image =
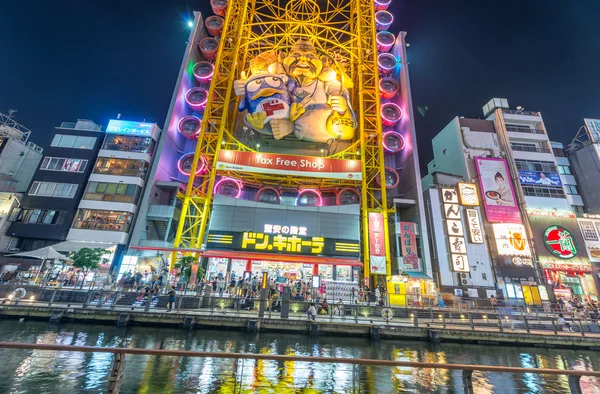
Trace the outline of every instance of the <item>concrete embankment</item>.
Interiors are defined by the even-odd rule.
[[[419,340],[437,342],[456,342],[477,343],[485,345],[506,345],[588,349],[600,350],[600,335],[586,332],[584,337],[579,333],[568,333],[559,331],[557,335],[550,331],[534,331],[527,333],[522,330],[513,331],[507,328],[502,332],[492,327],[476,327],[475,331],[467,327],[430,328],[425,325],[418,327],[407,325],[400,325],[394,321],[389,324],[382,322],[358,322],[324,318],[311,323],[301,316],[294,316],[288,319],[274,318],[259,318],[255,315],[222,314],[206,312],[166,312],[120,309],[76,308],[61,306],[52,307],[29,305],[0,305],[0,318],[19,318],[50,321],[58,324],[71,321],[85,323],[131,326],[137,325],[195,329],[239,330],[257,332],[299,333],[315,336],[346,336],[367,337],[373,339]]]

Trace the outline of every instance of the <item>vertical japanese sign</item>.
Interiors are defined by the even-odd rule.
[[[386,267],[385,244],[384,224],[383,214],[374,212],[369,212],[369,248],[370,270],[372,274],[386,275],[387,273]]]
[[[482,244],[484,243],[482,232],[481,223],[479,217],[479,212],[475,209],[466,209],[466,213],[470,238],[471,243]]]
[[[497,158],[486,158],[476,157],[475,162],[479,178],[480,186],[487,219],[490,223],[522,223],[518,206],[506,160]]]
[[[418,256],[416,252],[417,245],[416,244],[416,223],[412,222],[400,222],[401,250],[401,254],[403,258],[403,270],[416,271],[422,270],[421,269]]]

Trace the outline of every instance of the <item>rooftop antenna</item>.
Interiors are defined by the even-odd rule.
[[[517,106],[516,108],[519,113],[523,112],[525,108],[522,106]]]
[[[8,118],[11,119],[12,119],[12,115],[17,112],[19,111],[14,109],[9,109],[8,112]]]
[[[120,119],[121,117],[121,113],[118,113],[117,115],[117,119]]]

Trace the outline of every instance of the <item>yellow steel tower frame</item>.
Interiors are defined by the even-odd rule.
[[[199,249],[205,237],[210,216],[215,180],[218,176],[233,176],[246,182],[263,185],[278,185],[282,187],[361,187],[361,218],[364,271],[365,276],[369,275],[368,213],[373,211],[384,215],[385,246],[388,276],[390,272],[390,252],[388,230],[388,216],[378,82],[374,0],[230,0],[216,60],[214,76],[210,88],[193,164],[185,193],[179,195],[183,202],[174,244],[177,249]],[[310,39],[319,50],[332,54],[343,67],[353,87],[350,91],[358,122],[357,138],[350,147],[330,157],[341,159],[360,159],[362,163],[363,181],[307,178],[287,175],[233,173],[215,169],[220,149],[250,151],[254,149],[241,143],[233,136],[237,115],[237,100],[233,91],[233,81],[249,68],[249,61],[257,55],[266,51],[279,51],[288,49],[298,38]],[[194,175],[201,164],[207,164],[208,173]]]

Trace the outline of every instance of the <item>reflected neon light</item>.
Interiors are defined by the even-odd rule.
[[[215,194],[219,194],[218,191],[220,186],[225,182],[230,181],[236,184],[238,191],[235,197],[235,198],[239,198],[241,196],[242,190],[242,185],[241,181],[235,180],[237,179],[227,177],[223,177],[216,183],[213,191]]]
[[[396,153],[400,151],[404,148],[405,144],[405,141],[403,137],[398,133],[394,131],[389,131],[382,134],[382,144],[384,148],[385,149],[390,152]],[[399,141],[398,148],[394,149],[389,146],[386,142],[387,137],[388,138],[395,138]]]
[[[322,206],[323,204],[321,193],[318,190],[314,189],[302,189],[304,190],[300,190],[296,199],[296,205],[298,205],[298,201],[299,202],[302,195],[306,193],[313,193],[317,196],[318,200],[318,202],[317,206]]]

